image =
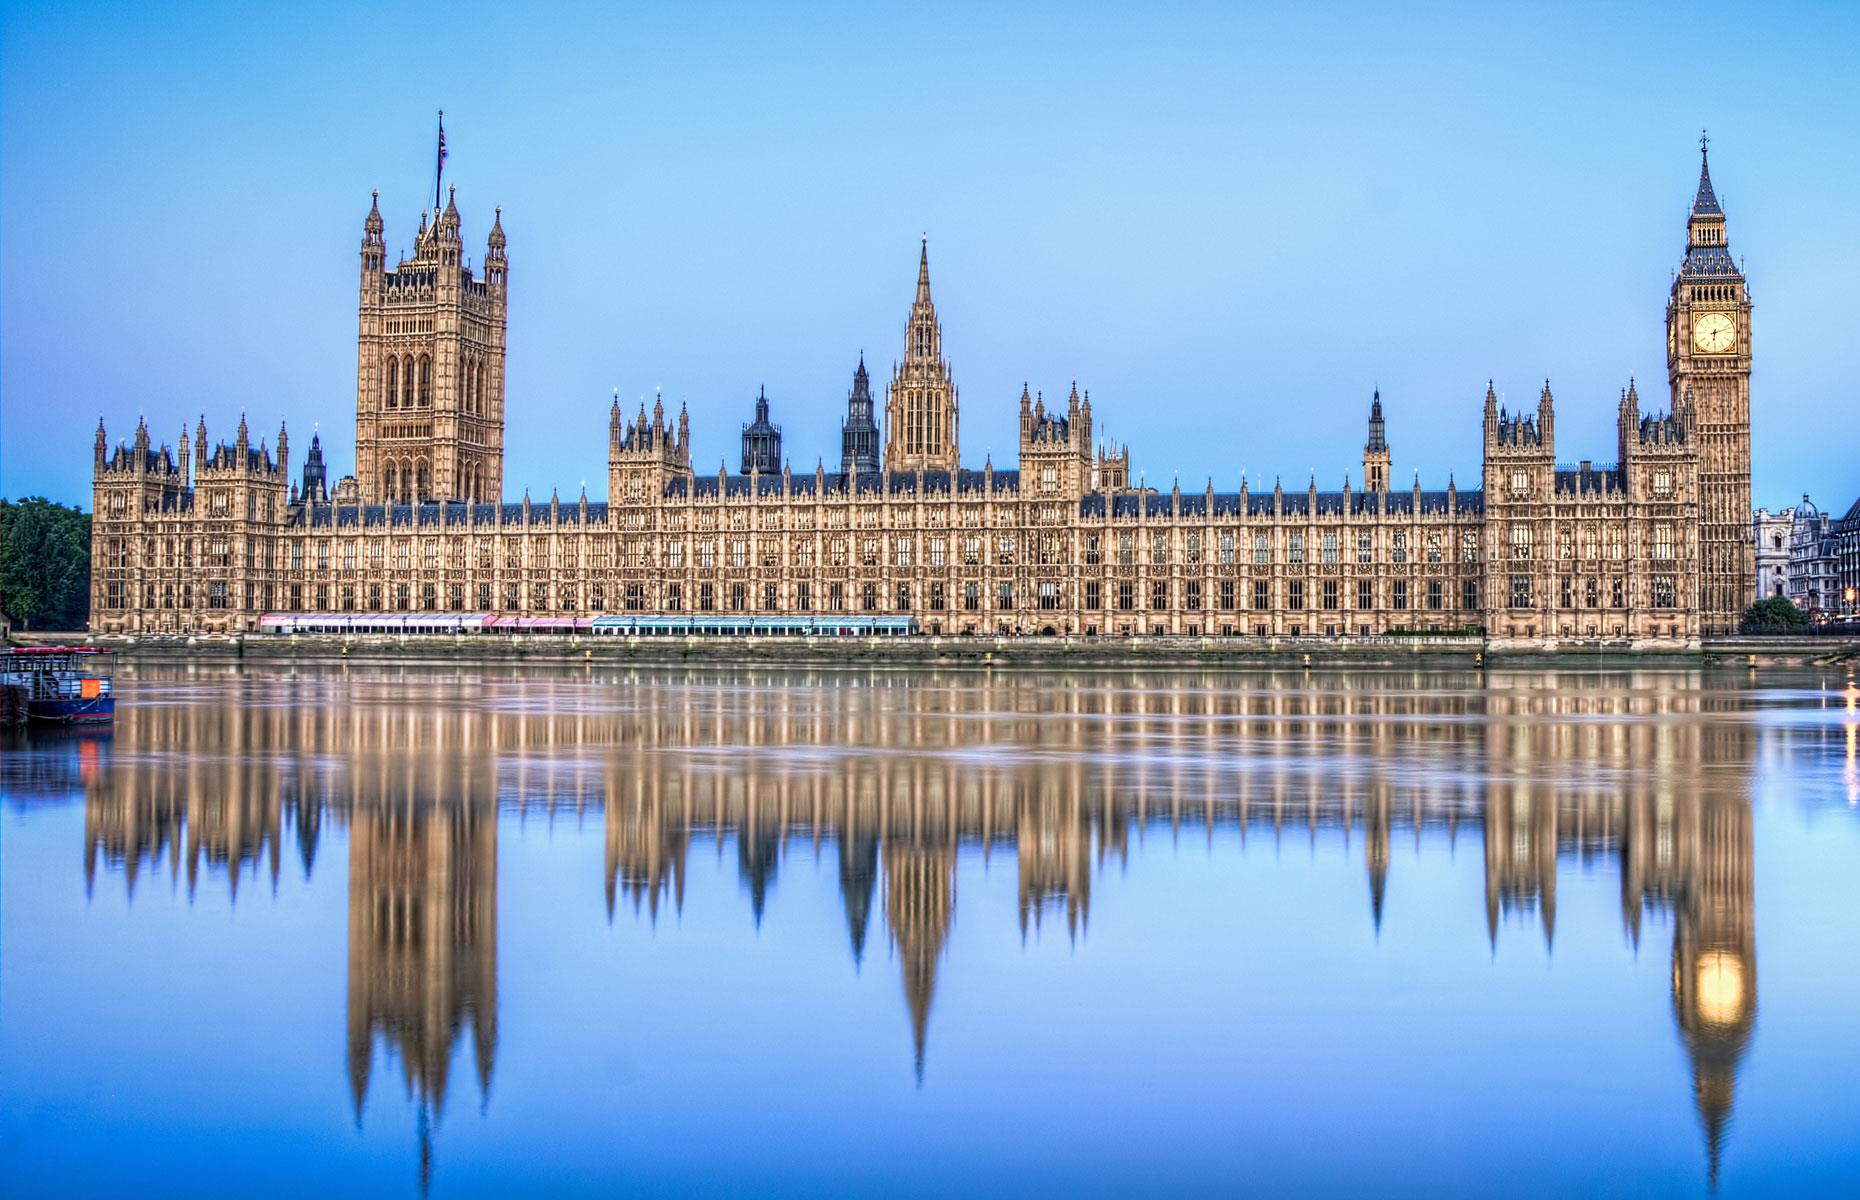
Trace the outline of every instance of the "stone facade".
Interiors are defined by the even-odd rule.
[[[1860,612],[1860,498],[1839,519],[1820,510],[1805,493],[1800,503],[1788,512],[1793,516],[1787,528],[1787,583],[1783,592],[1802,612],[1824,619],[1847,619]]]
[[[1055,406],[1023,387],[1016,468],[958,465],[958,394],[943,354],[925,247],[886,411],[882,461],[863,362],[855,379],[838,472],[773,470],[766,408],[745,431],[743,473],[696,474],[688,414],[609,409],[607,501],[501,502],[505,262],[502,223],[494,225],[482,284],[458,261],[458,211],[450,202],[395,272],[383,270],[378,208],[365,222],[358,378],[358,472],[327,500],[321,454],[301,493],[288,480],[287,436],[253,450],[246,428],[209,454],[203,421],[191,456],[152,446],[146,427],[112,454],[100,421],[96,444],[93,628],[101,633],[255,629],[264,612],[452,612],[588,616],[606,613],[881,614],[912,616],[924,633],[1350,637],[1482,627],[1499,641],[1616,640],[1688,643],[1735,620],[1754,590],[1748,444],[1749,296],[1725,249],[1723,215],[1704,171],[1688,223],[1687,254],[1667,306],[1671,410],[1644,414],[1633,382],[1619,395],[1615,462],[1559,465],[1550,385],[1530,412],[1504,412],[1490,383],[1484,395],[1484,468],[1476,488],[1393,487],[1389,433],[1379,393],[1372,403],[1360,486],[1182,491],[1132,486],[1129,448],[1096,440],[1091,397],[1076,386]],[[1735,534],[1714,519],[1735,504]]]
[[[493,500],[502,495],[507,266],[500,208],[488,237],[482,280],[462,261],[461,218],[452,195],[429,225],[423,213],[412,257],[387,270],[378,193],[364,224],[360,289],[356,414],[357,482],[363,504]]]
[[[1791,506],[1773,514],[1766,508],[1759,508],[1752,516],[1752,530],[1756,569],[1756,589],[1758,600],[1786,596],[1789,576],[1791,539],[1795,510]]]

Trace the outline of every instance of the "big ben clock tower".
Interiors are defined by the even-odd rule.
[[[1728,250],[1725,219],[1709,176],[1708,139],[1701,137],[1701,177],[1688,220],[1685,259],[1673,282],[1667,310],[1669,380],[1674,414],[1682,414],[1699,453],[1699,600],[1703,633],[1734,633],[1743,610],[1754,600],[1755,572],[1751,530],[1750,374],[1751,366],[1751,304],[1743,272]]]

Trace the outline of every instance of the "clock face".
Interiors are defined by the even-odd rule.
[[[1736,342],[1736,326],[1731,316],[1720,311],[1700,315],[1694,322],[1693,333],[1695,348],[1702,352],[1712,354],[1722,354],[1732,351]]]

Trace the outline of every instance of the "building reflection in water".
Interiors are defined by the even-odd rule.
[[[914,1069],[921,1085],[940,968],[955,920],[959,858],[1013,845],[1021,937],[1061,919],[1070,939],[1088,929],[1094,872],[1127,861],[1131,838],[1194,827],[1274,840],[1335,830],[1363,837],[1369,918],[1379,933],[1387,914],[1393,838],[1478,825],[1483,842],[1485,927],[1494,946],[1507,923],[1535,923],[1553,950],[1559,867],[1617,864],[1625,935],[1638,947],[1648,909],[1672,923],[1672,996],[1714,1180],[1732,1114],[1738,1065],[1754,1030],[1757,997],[1749,779],[1757,735],[1738,695],[1679,672],[1562,678],[1520,672],[1467,676],[1131,673],[1062,677],[810,672],[624,672],[519,681],[432,673],[225,679],[203,703],[127,707],[107,765],[86,782],[86,886],[101,859],[128,880],[161,865],[193,894],[203,873],[277,878],[287,846],[309,874],[329,820],[345,830],[349,848],[347,1067],[357,1121],[364,1112],[378,1046],[394,1059],[421,1119],[423,1174],[431,1170],[426,1121],[443,1113],[451,1060],[468,1028],[481,1098],[488,1097],[497,1049],[497,843],[500,812],[602,813],[607,919],[622,905],[649,920],[683,906],[693,848],[733,844],[751,920],[760,925],[793,840],[835,859],[853,965],[864,963],[875,902],[901,982]]]

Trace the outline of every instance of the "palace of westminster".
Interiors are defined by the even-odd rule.
[[[1733,628],[1755,591],[1750,498],[1751,303],[1704,160],[1667,306],[1668,411],[1646,413],[1631,381],[1620,396],[1615,462],[1559,464],[1549,383],[1531,412],[1506,412],[1486,387],[1480,487],[1397,488],[1379,396],[1371,409],[1359,487],[1186,492],[1133,486],[1129,449],[1095,441],[1092,399],[1077,389],[1053,407],[1022,388],[1017,469],[961,466],[958,391],[943,351],[925,249],[881,424],[863,360],[853,376],[838,471],[792,472],[763,397],[742,433],[741,473],[696,473],[687,413],[609,410],[607,499],[506,503],[503,474],[508,267],[500,210],[479,272],[466,263],[456,203],[422,216],[413,256],[389,266],[378,203],[367,214],[361,248],[354,474],[332,488],[317,438],[293,479],[286,431],[255,445],[242,417],[233,441],[210,444],[204,420],[175,447],[154,444],[145,425],[112,451],[101,420],[95,437],[92,627],[96,633],[250,632],[266,613],[464,613],[583,618],[614,614],[871,614],[910,618],[928,634],[1356,636],[1482,628],[1496,641],[1600,640],[1684,645]]]

